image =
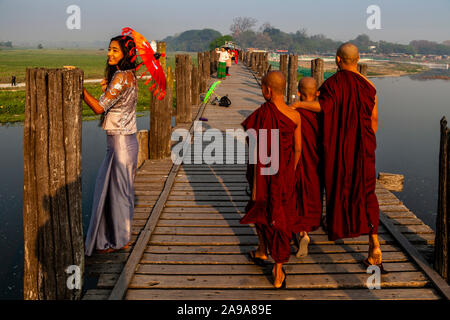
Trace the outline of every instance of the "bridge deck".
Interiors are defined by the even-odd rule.
[[[257,246],[257,239],[254,227],[240,224],[248,197],[246,193],[245,165],[211,165],[203,164],[183,164],[180,168],[163,210],[156,224],[124,295],[125,299],[247,299],[440,299],[441,295],[427,276],[410,257],[388,229],[380,224],[380,237],[385,267],[391,272],[381,278],[381,290],[369,290],[365,284],[369,276],[361,262],[366,257],[368,249],[367,236],[331,242],[322,229],[312,232],[308,257],[298,259],[293,254],[285,268],[287,275],[287,289],[273,290],[271,275],[272,263],[264,268],[253,264],[244,254]],[[251,72],[240,64],[231,68],[232,76],[221,84],[217,90],[218,95],[228,94],[233,104],[228,108],[207,104],[202,116],[209,120],[203,124],[205,129],[214,128],[221,130],[239,128],[242,121],[263,102],[259,86]],[[411,212],[390,192],[378,184],[377,193],[383,215],[394,224],[396,230],[407,238],[425,257],[430,258],[433,249],[434,233]],[[161,192],[172,164],[170,160],[148,161],[139,170],[135,184],[137,198],[133,227],[133,240],[137,237],[146,223]],[[97,289],[88,291],[83,299],[103,299],[108,298],[133,247],[126,251],[103,255],[96,255],[88,260],[88,271],[99,276]]]

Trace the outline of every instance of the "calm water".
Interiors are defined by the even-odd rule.
[[[434,228],[437,203],[439,122],[443,115],[450,117],[450,81],[438,80],[419,81],[404,77],[399,78],[381,78],[373,80],[378,89],[379,113],[379,124],[377,158],[377,171],[405,174],[405,189],[396,195],[427,224]],[[23,255],[23,226],[22,215],[23,163],[22,148],[23,128],[22,124],[12,126],[0,126],[0,144],[2,152],[0,160],[0,241],[0,256],[2,260],[0,267],[0,299],[22,299]],[[88,225],[93,191],[96,175],[106,150],[106,139],[103,131],[98,127],[96,121],[83,123],[83,135],[82,164],[83,220],[85,233]],[[138,129],[148,129],[149,116],[138,118]]]

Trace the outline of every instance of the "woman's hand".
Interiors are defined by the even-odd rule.
[[[102,90],[102,92],[106,92],[105,91],[107,87],[107,80],[105,79],[103,79],[100,83]]]
[[[89,93],[86,89],[86,88],[83,87],[83,98],[85,103],[92,109],[95,114],[102,114],[104,111],[103,107],[101,106],[100,105],[97,99],[96,99],[91,95]]]

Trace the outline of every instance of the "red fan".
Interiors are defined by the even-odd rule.
[[[146,86],[153,78],[154,82],[150,88],[149,86],[149,91],[156,89],[153,94],[153,96],[158,95],[156,99],[162,100],[166,93],[166,80],[163,68],[155,57],[155,53],[152,48],[150,44],[145,37],[131,28],[127,27],[122,29],[122,35],[127,36],[131,36],[137,46],[131,50],[129,54],[134,54],[132,61],[136,59],[139,54],[143,62],[138,65],[136,69],[137,70],[144,64],[147,70],[141,74],[140,79],[148,72],[150,73],[150,77],[145,83]],[[162,53],[161,56],[165,56]]]

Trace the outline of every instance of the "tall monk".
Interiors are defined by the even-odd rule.
[[[288,261],[290,256],[290,241],[292,233],[298,230],[294,228],[298,224],[297,201],[295,191],[295,170],[301,154],[301,126],[299,113],[289,107],[285,104],[284,95],[286,88],[286,81],[284,75],[278,71],[268,72],[262,81],[262,94],[267,102],[262,105],[249,116],[242,125],[251,138],[251,128],[256,134],[255,138],[257,148],[248,151],[257,158],[256,165],[249,164],[247,171],[247,178],[252,191],[252,197],[246,207],[246,214],[241,220],[241,224],[255,224],[257,230],[259,245],[257,249],[249,253],[251,259],[258,264],[268,259],[268,250],[275,263],[272,273],[274,278],[274,287],[279,288],[285,285],[286,275],[282,265]],[[272,145],[272,129],[278,130],[278,145]],[[261,151],[271,157],[272,163],[268,163],[262,159]],[[268,167],[277,168],[272,172],[266,172]],[[262,138],[263,133],[267,133],[267,139]]]
[[[300,227],[301,231],[297,236],[298,244],[297,258],[303,257],[308,254],[308,246],[310,239],[307,233],[318,229],[321,223],[323,202],[323,172],[321,140],[322,132],[322,119],[321,114],[300,108],[296,110],[301,114],[301,121],[302,151],[299,164],[296,169],[297,181],[297,190],[299,202]],[[297,93],[301,101],[315,101],[319,95],[316,79],[309,77],[302,77],[299,82]]]
[[[330,240],[360,236],[365,234],[369,234],[369,249],[368,258],[364,261],[364,265],[378,265],[383,273],[385,272],[382,265],[382,255],[378,238],[379,206],[375,193],[376,179],[375,163],[376,133],[378,125],[376,91],[375,86],[365,77],[358,72],[357,64],[360,58],[358,48],[350,43],[345,43],[338,48],[335,60],[338,67],[338,72],[323,83],[320,89],[319,101],[306,102],[304,101],[296,102],[291,106],[304,108],[316,112],[323,112],[324,121],[323,134],[324,160],[324,173],[327,204],[327,217],[328,235]]]

